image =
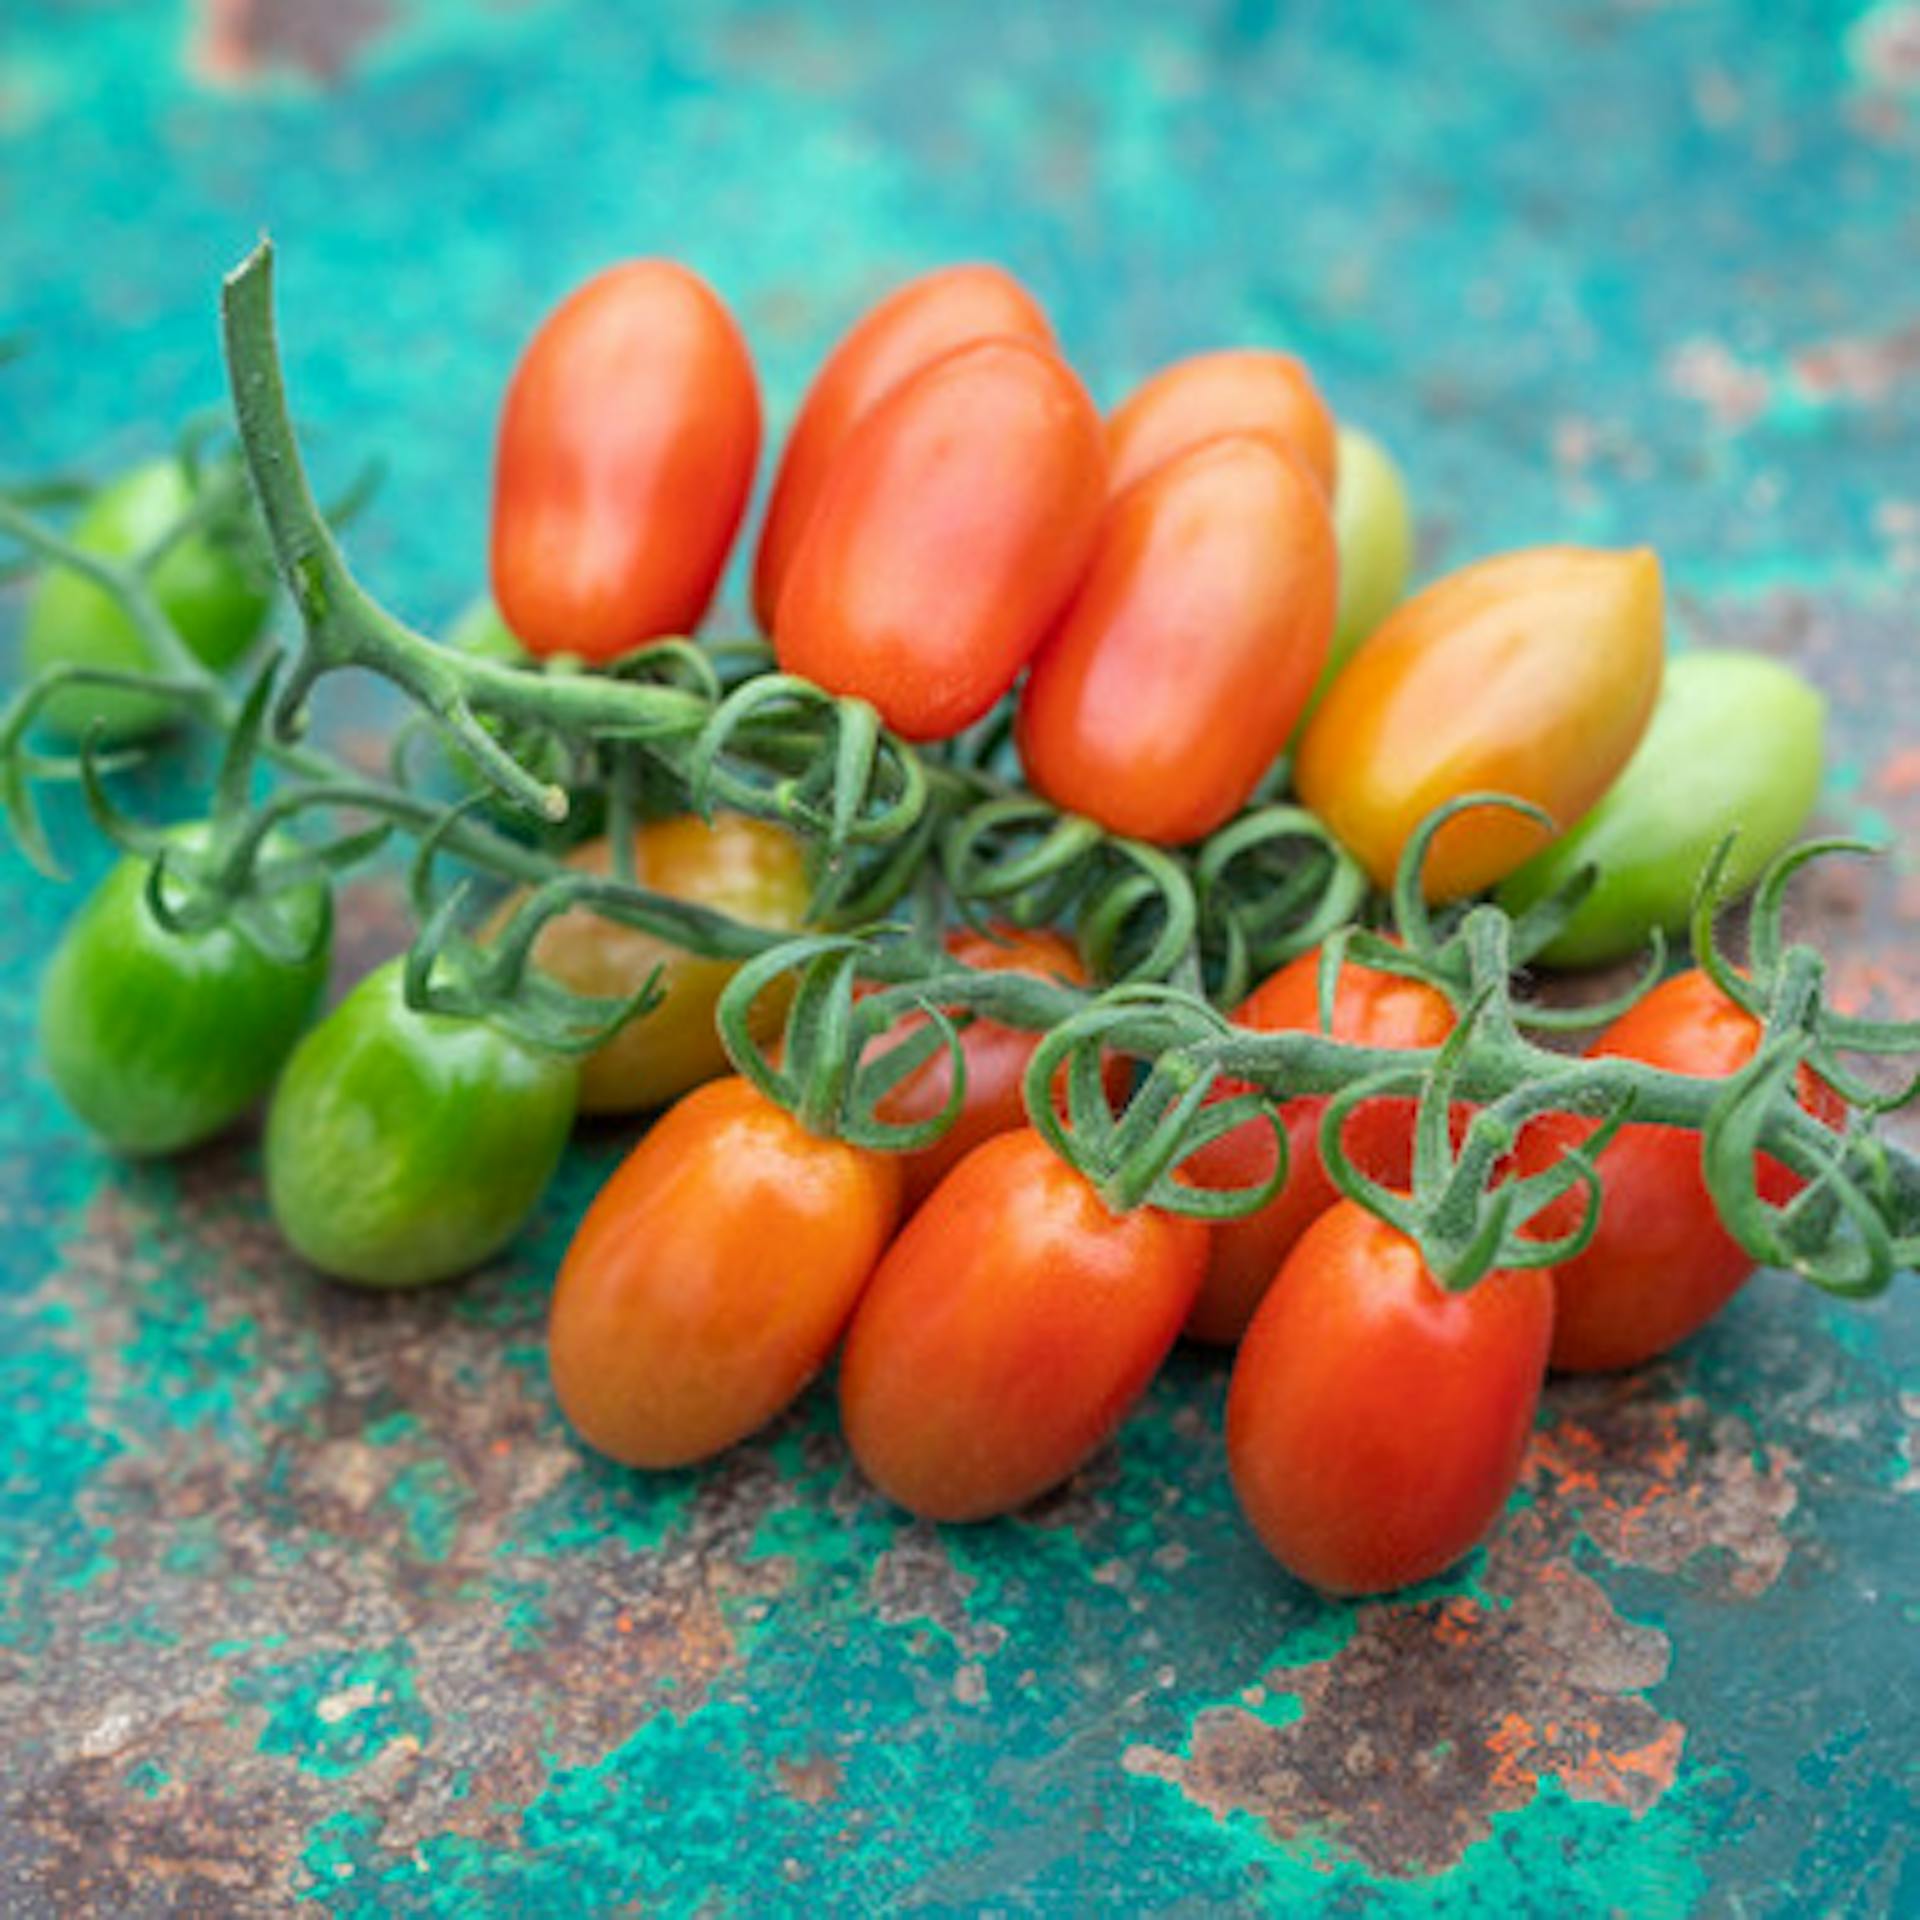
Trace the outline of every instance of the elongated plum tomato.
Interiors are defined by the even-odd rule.
[[[1701,1169],[1702,1142],[1697,1134],[1650,1125],[1624,1127],[1598,1158],[1602,1205],[1594,1237],[1583,1252],[1555,1267],[1556,1311],[1551,1364],[1569,1372],[1607,1371],[1639,1365],[1688,1337],[1723,1307],[1753,1270],[1752,1260],[1720,1223]],[[1760,1026],[1698,969],[1668,979],[1613,1024],[1588,1050],[1590,1056],[1635,1060],[1676,1073],[1718,1078],[1733,1074],[1751,1059],[1760,1038]],[[1515,1155],[1522,1172],[1540,1172],[1593,1132],[1593,1121],[1555,1114],[1528,1126]],[[1578,1226],[1585,1189],[1577,1189],[1537,1218],[1534,1232],[1556,1238]],[[1758,1190],[1772,1205],[1786,1204],[1801,1184],[1787,1167],[1764,1157]],[[1842,1112],[1833,1090],[1804,1071],[1798,1088],[1801,1104],[1832,1125]]]
[[[278,906],[290,935],[308,954],[296,963],[272,957],[232,923],[196,933],[174,933],[155,919],[148,902],[151,863],[128,855],[110,871],[67,927],[44,978],[39,1010],[41,1046],[50,1076],[68,1106],[117,1151],[139,1155],[178,1152],[217,1135],[261,1098],[312,1016],[326,980],[331,915],[328,893],[318,884],[285,895]],[[183,842],[198,843],[204,828],[176,829]]]
[[[237,539],[205,528],[175,538],[148,578],[160,612],[197,659],[218,671],[239,658],[259,635],[271,606],[271,580],[262,554],[249,554]],[[159,667],[144,636],[108,591],[67,566],[51,566],[41,578],[27,613],[22,644],[24,663],[33,674],[63,665],[150,672]],[[100,559],[128,562],[165,539],[196,506],[195,483],[181,463],[164,458],[132,468],[94,494],[70,532],[73,545]],[[131,689],[74,686],[54,694],[40,713],[50,730],[76,740],[97,726],[104,741],[116,742],[154,732],[170,723],[180,709]]]
[[[393,961],[370,974],[298,1045],[272,1096],[266,1129],[265,1162],[269,1201],[278,1228],[297,1254],[331,1277],[370,1287],[403,1289],[451,1278],[490,1259],[518,1231],[539,1200],[559,1160],[574,1116],[576,1071],[570,1058],[537,1049],[486,1023],[415,1011],[404,1000],[403,962]]]
[[[955,1164],[983,1140],[1027,1125],[1022,1079],[1041,1036],[977,1018],[958,1032],[964,1068],[963,1104],[948,1131],[927,1148],[900,1156],[907,1210],[917,1207]],[[1085,967],[1073,942],[1055,931],[1000,926],[987,933],[964,927],[949,934],[944,943],[949,954],[966,966],[983,971],[1025,973],[1082,986],[1087,981]],[[891,1124],[913,1124],[943,1112],[952,1093],[952,1064],[944,1047],[893,1089],[878,1105],[877,1117]],[[899,1041],[926,1024],[923,1018],[909,1017],[892,1030],[887,1043]],[[1118,1092],[1118,1064],[1110,1092]]]
[[[1020,698],[1016,739],[1030,782],[1056,805],[1090,817],[1115,832],[1165,844],[1188,842],[1217,828],[1243,806],[1292,733],[1325,658],[1337,596],[1337,559],[1330,518],[1317,484],[1297,460],[1266,442],[1237,434],[1215,440],[1169,460],[1113,501],[1088,572],[1062,623],[1038,653]]]
[[[1328,1594],[1357,1595],[1390,1591],[1440,1574],[1488,1533],[1515,1485],[1541,1389],[1552,1323],[1552,1283],[1545,1270],[1491,1272],[1462,1294],[1441,1289],[1411,1241],[1352,1202],[1341,1201],[1316,1221],[1295,1248],[1250,1325],[1234,1366],[1227,1408],[1227,1458],[1239,1502],[1268,1550],[1292,1573]]]
[[[602,663],[657,637],[692,632],[705,612],[742,517],[752,479],[760,432],[759,397],[747,346],[728,311],[705,281],[673,261],[639,260],[613,267],[583,285],[549,316],[528,345],[509,385],[499,436],[492,530],[493,595],[511,631],[534,654],[568,653]]]
[[[1289,1152],[1286,1181],[1274,1199],[1251,1215],[1214,1223],[1207,1277],[1184,1330],[1192,1339],[1229,1345],[1239,1340],[1290,1251],[1309,1226],[1340,1197],[1322,1162],[1318,1135],[1326,1098],[1305,1096],[1281,1104]],[[1331,1036],[1342,1041],[1377,1048],[1424,1049],[1441,1045],[1454,1026],[1454,1013],[1444,996],[1429,985],[1346,961],[1337,977]],[[1413,1099],[1383,1098],[1362,1103],[1348,1118],[1341,1141],[1358,1171],[1402,1191],[1410,1184],[1416,1107]],[[1237,1025],[1258,1031],[1322,1031],[1318,1003],[1318,950],[1288,963],[1254,991],[1232,1016]],[[1273,1174],[1276,1150],[1272,1128],[1255,1120],[1208,1144],[1184,1163],[1185,1176],[1199,1186],[1216,1189],[1257,1186]]]
[[[1262,349],[1232,349],[1200,354],[1170,365],[1144,382],[1110,417],[1107,432],[1111,490],[1117,493],[1172,457],[1223,434],[1246,433],[1268,440],[1296,456],[1313,476],[1324,497],[1332,495],[1339,448],[1335,421],[1302,363],[1291,355]]]
[[[1049,321],[1028,292],[1006,271],[988,264],[959,264],[909,280],[869,310],[835,348],[817,373],[786,443],[761,532],[754,577],[755,609],[763,630],[771,632],[787,571],[835,455],[861,420],[904,379],[960,346],[995,337],[1025,338],[1045,348],[1054,343]]]
[[[916,1514],[938,1520],[976,1520],[1015,1510],[1065,1479],[1111,1435],[1164,1359],[1201,1280],[1208,1230],[1198,1222],[1147,1209],[1119,1216],[1029,1128],[982,1142],[950,1172],[906,1226],[879,1267],[850,1327],[840,1373],[842,1425],[861,1470],[887,1495]]]
[[[896,1224],[900,1176],[890,1157],[817,1136],[739,1077],[697,1088],[669,1111],[618,1169],[588,1210],[565,1257],[552,1306],[548,1350],[560,1408],[589,1445],[628,1465],[663,1469],[704,1459],[754,1432],[794,1400],[825,1362]]]
[[[1438,581],[1401,605],[1340,675],[1302,735],[1295,767],[1296,790],[1382,886],[1390,884],[1401,852],[1421,820],[1444,802],[1477,791],[1496,791],[1534,802],[1567,831],[1595,804],[1630,758],[1651,716],[1661,679],[1663,623],[1660,565],[1652,553],[1547,547],[1478,562]],[[1449,822],[1436,837],[1426,869],[1426,890],[1434,899],[1450,900],[1499,882],[1553,837],[1521,816],[1488,808]]]
[[[1576,828],[1510,877],[1501,889],[1501,904],[1516,914],[1566,883],[1585,864],[1597,869],[1597,884],[1537,961],[1556,966],[1587,965],[1621,957],[1641,947],[1656,928],[1675,933],[1685,927],[1703,869],[1723,838],[1736,836],[1719,882],[1729,895],[1746,890],[1800,831],[1819,794],[1825,709],[1821,694],[1782,661],[1738,650],[1703,650],[1680,655],[1668,664],[1655,714],[1633,757],[1614,785]]]
[[[958,349],[902,382],[855,428],[834,458],[783,585],[773,634],[780,665],[834,692],[866,698],[893,729],[914,740],[946,739],[981,717],[1006,692],[1077,586],[1094,543],[1106,491],[1100,421],[1078,380],[1058,357],[1028,342],[1005,338]]]
[[[576,993],[613,999],[634,993],[658,967],[666,998],[581,1060],[580,1109],[592,1113],[628,1113],[656,1108],[729,1069],[715,1021],[715,1008],[739,963],[691,954],[640,928],[619,925],[581,906],[550,920],[536,937],[531,956],[541,970]],[[810,896],[805,850],[797,838],[779,825],[722,813],[711,825],[691,815],[641,824],[633,838],[635,882],[677,900],[718,910],[752,925],[785,932],[800,927]],[[603,836],[569,853],[566,864],[577,871],[605,875],[611,868],[611,845]],[[755,1004],[752,1020],[764,1039],[777,1025],[784,1009],[783,996],[770,990]],[[510,901],[495,923],[499,925],[513,909]]]

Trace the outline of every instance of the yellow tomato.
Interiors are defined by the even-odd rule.
[[[1659,562],[1651,552],[1549,547],[1494,557],[1445,577],[1400,606],[1340,676],[1302,737],[1295,772],[1297,790],[1382,886],[1391,882],[1401,852],[1421,820],[1450,799],[1480,790],[1532,801],[1565,832],[1599,800],[1632,755],[1654,707],[1663,668],[1663,600]],[[1519,815],[1489,809],[1456,819],[1437,835],[1425,872],[1429,897],[1450,900],[1499,882],[1555,836]]]

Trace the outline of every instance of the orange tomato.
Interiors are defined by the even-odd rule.
[[[1184,1331],[1199,1341],[1230,1345],[1239,1340],[1293,1247],[1311,1224],[1340,1198],[1322,1162],[1318,1135],[1327,1099],[1312,1095],[1287,1101],[1279,1108],[1290,1148],[1286,1181],[1271,1202],[1248,1216],[1214,1223],[1207,1277]],[[1368,1047],[1422,1049],[1442,1045],[1456,1022],[1452,1008],[1436,988],[1349,961],[1337,976],[1331,1036]],[[1383,1098],[1362,1103],[1348,1118],[1341,1142],[1361,1174],[1402,1191],[1410,1185],[1416,1106],[1414,1099]],[[1257,1031],[1320,1031],[1318,984],[1320,957],[1317,949],[1284,966],[1253,992],[1232,1016],[1237,1025]],[[1183,1174],[1198,1186],[1216,1189],[1256,1186],[1273,1175],[1276,1149],[1272,1129],[1255,1120],[1210,1143],[1186,1161]]]
[[[542,324],[519,362],[508,390],[498,443],[491,554],[494,597],[513,634],[535,655],[571,653],[599,663],[654,639],[693,631],[707,608],[746,505],[758,448],[761,411],[746,341],[719,298],[701,278],[670,260],[638,260],[611,268],[579,288]]]
[[[958,349],[902,383],[855,428],[834,460],[785,578],[773,636],[780,666],[834,692],[866,698],[893,729],[912,740],[946,739],[984,715],[1009,688],[1079,582],[1095,538],[1105,495],[1105,465],[1099,419],[1078,380],[1056,356],[1027,342],[1005,338]]]
[[[1302,460],[1326,497],[1331,495],[1337,467],[1337,425],[1303,364],[1291,355],[1262,349],[1233,349],[1200,354],[1173,364],[1146,380],[1110,417],[1107,430],[1111,488],[1116,493],[1172,457],[1222,433],[1249,433],[1267,439]]]
[[[1442,803],[1475,791],[1498,791],[1536,804],[1565,832],[1595,804],[1630,758],[1651,715],[1662,677],[1663,615],[1660,564],[1651,552],[1548,547],[1504,555],[1466,567],[1423,590],[1395,611],[1335,682],[1303,734],[1294,771],[1297,790],[1382,886],[1390,884],[1401,852],[1421,820]],[[1449,900],[1493,885],[1542,848],[1554,835],[1513,813],[1488,809],[1449,822],[1434,840],[1426,870],[1427,891],[1434,899]]]
[[[1028,780],[1048,799],[1120,833],[1169,845],[1196,839],[1224,823],[1243,806],[1290,736],[1319,675],[1332,631],[1337,594],[1337,556],[1330,516],[1317,484],[1297,460],[1263,440],[1238,434],[1213,440],[1170,459],[1112,502],[1085,580],[1059,628],[1037,654],[1020,699],[1017,738]]]
[[[824,1364],[898,1219],[899,1176],[890,1158],[813,1135],[743,1079],[728,1077],[694,1091],[664,1115],[610,1179],[581,1222],[561,1269],[551,1312],[548,1351],[554,1388],[564,1414],[590,1446],[629,1465],[662,1469],[707,1458],[763,1426],[795,1398]]]
[[[997,266],[964,263],[937,270],[909,281],[870,309],[834,349],[816,375],[786,443],[760,535],[754,578],[755,609],[763,630],[771,631],[787,572],[837,452],[860,421],[903,380],[958,347],[989,338],[1013,336],[1051,347],[1054,338],[1043,311],[1018,281]]]
[[[916,1514],[939,1520],[975,1520],[1015,1510],[1062,1481],[1111,1436],[1166,1355],[1199,1283],[1208,1239],[1204,1224],[1147,1209],[1114,1217],[1087,1182],[1057,1157],[1036,1132],[1021,1129],[986,1140],[956,1166],[904,1228],[873,1277],[848,1334],[840,1371],[842,1425],[860,1468],[884,1493]]]

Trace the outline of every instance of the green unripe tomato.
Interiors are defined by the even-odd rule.
[[[1615,959],[1641,948],[1656,927],[1671,934],[1686,926],[1696,884],[1711,853],[1728,832],[1738,832],[1723,881],[1728,894],[1745,890],[1798,833],[1816,801],[1821,773],[1826,703],[1820,693],[1790,668],[1765,656],[1733,649],[1679,654],[1668,663],[1658,704],[1640,745],[1612,788],[1573,830],[1509,878],[1498,895],[1508,912],[1518,912],[1567,882],[1583,864],[1598,868],[1598,883],[1560,936],[1539,958],[1551,966],[1583,966]]]
[[[272,1212],[286,1240],[305,1260],[332,1277],[372,1287],[403,1288],[449,1279],[486,1261],[516,1233],[538,1201],[562,1153],[576,1105],[577,1070],[571,1059],[531,1047],[490,1025],[413,1010],[404,1000],[403,963],[396,960],[370,974],[297,1048],[273,1096],[266,1130],[266,1176]]]
[[[1327,688],[1359,646],[1370,637],[1403,596],[1414,556],[1414,528],[1408,493],[1398,465],[1379,442],[1362,430],[1344,425],[1339,429],[1337,475],[1332,507],[1339,558],[1339,586],[1335,629],[1325,665],[1306,710],[1311,714]]]
[[[162,557],[149,580],[160,609],[194,654],[216,671],[234,663],[258,637],[271,606],[270,585],[258,568],[228,543],[205,530],[183,537]],[[139,672],[158,666],[136,625],[108,592],[68,567],[52,565],[40,579],[26,618],[22,653],[30,673],[62,663]],[[132,468],[96,494],[72,529],[71,539],[82,551],[107,559],[130,560],[160,540],[194,505],[193,487],[185,468],[170,458]],[[163,729],[173,712],[165,703],[137,693],[105,688],[72,688],[53,697],[41,713],[50,731],[77,739],[98,722],[110,742],[132,739]]]
[[[119,1151],[139,1156],[188,1149],[220,1132],[263,1096],[313,1013],[326,979],[331,902],[323,885],[298,889],[281,902],[293,936],[314,949],[310,958],[292,965],[264,953],[231,924],[194,934],[175,934],[155,920],[146,900],[150,863],[128,856],[111,870],[69,924],[44,978],[39,1013],[41,1051],[55,1086],[74,1113]]]

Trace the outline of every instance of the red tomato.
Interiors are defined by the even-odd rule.
[[[552,1307],[548,1345],[553,1382],[562,1410],[588,1444],[629,1465],[663,1469],[707,1458],[756,1430],[790,1404],[824,1363],[897,1222],[900,1178],[890,1158],[816,1136],[737,1076],[703,1085],[670,1109],[615,1173],[584,1217],[562,1266]]]
[[[1398,607],[1338,676],[1302,734],[1294,769],[1297,791],[1383,887],[1391,884],[1401,853],[1420,822],[1444,802],[1479,790],[1508,794],[1543,807],[1562,833],[1574,825],[1612,784],[1640,741],[1660,686],[1664,629],[1660,566],[1651,551],[1612,552],[1556,547],[1503,555],[1471,565],[1431,585]],[[1515,813],[1486,809],[1452,820],[1436,836],[1425,872],[1429,896],[1450,900],[1494,884],[1538,851],[1553,836]]]
[[[673,261],[643,260],[620,264],[587,282],[548,317],[527,347],[509,385],[498,444],[492,536],[492,589],[506,623],[530,652],[609,660],[655,638],[692,632],[707,608],[743,513],[751,485],[760,432],[759,397],[748,349],[732,317],[706,282]]]
[[[1112,1435],[1163,1359],[1199,1286],[1208,1234],[1201,1223],[1145,1209],[1119,1217],[1029,1128],[987,1139],[955,1167],[896,1239],[859,1306],[843,1353],[840,1376],[842,1425],[862,1471],[887,1495],[916,1514],[939,1520],[975,1520],[1015,1510],[1062,1481]]]
[[[1042,1037],[977,1018],[958,1033],[966,1073],[962,1106],[951,1127],[935,1144],[900,1157],[907,1210],[916,1208],[956,1164],[985,1138],[1027,1126],[1022,1077]],[[991,972],[1020,972],[1084,985],[1088,975],[1073,942],[1053,931],[999,927],[990,934],[958,928],[944,941],[948,953],[968,967]],[[878,1106],[878,1117],[892,1124],[912,1124],[944,1111],[953,1087],[950,1056],[944,1048],[898,1085]],[[926,1023],[912,1017],[898,1024],[888,1039],[903,1039]]]
[[[1017,740],[1031,784],[1060,807],[1089,817],[1116,832],[1169,845],[1196,839],[1224,823],[1242,807],[1291,735],[1324,663],[1337,601],[1337,553],[1329,512],[1314,480],[1294,458],[1261,440],[1238,434],[1212,441],[1170,460],[1113,502],[1084,582],[1060,627],[1038,654],[1020,699]]]
[[[1553,1366],[1568,1371],[1604,1371],[1636,1366],[1684,1340],[1722,1308],[1752,1271],[1752,1260],[1720,1223],[1701,1171],[1701,1142],[1690,1133],[1651,1125],[1629,1125],[1600,1155],[1601,1211],[1594,1237],[1582,1254],[1557,1266]],[[1761,1027],[1701,970],[1676,975],[1644,998],[1588,1048],[1590,1056],[1623,1058],[1691,1076],[1724,1077],[1744,1066],[1757,1048]],[[1594,1131],[1593,1121],[1555,1114],[1525,1129],[1515,1156],[1522,1172],[1541,1171]],[[1587,1198],[1578,1188],[1537,1218],[1533,1231],[1546,1239],[1577,1228]],[[1768,1158],[1761,1163],[1760,1192],[1773,1205],[1785,1204],[1801,1185],[1789,1169]],[[1830,1088],[1807,1073],[1800,1082],[1801,1103],[1832,1125],[1843,1111]]]
[[[836,454],[854,428],[898,383],[956,348],[993,337],[1020,337],[1049,348],[1054,340],[1046,316],[1025,289],[1001,268],[984,264],[962,264],[941,269],[911,280],[874,306],[838,344],[815,377],[787,442],[762,527],[754,578],[755,609],[763,630],[772,631],[780,593],[799,541]]]
[[[1291,355],[1260,349],[1234,349],[1201,354],[1171,365],[1145,381],[1112,415],[1107,425],[1111,486],[1116,493],[1170,458],[1222,433],[1248,433],[1268,440],[1299,458],[1316,479],[1323,497],[1331,497],[1337,462],[1337,425],[1302,363]]]
[[[780,665],[832,691],[868,699],[893,729],[915,741],[948,738],[984,715],[1009,688],[1077,585],[1091,551],[1104,501],[1105,467],[1099,418],[1075,376],[1056,356],[1027,342],[1005,338],[958,349],[902,383],[859,424],[836,456],[786,575],[773,633]]]
[[[1541,1388],[1551,1331],[1553,1287],[1545,1270],[1492,1272],[1463,1294],[1440,1289],[1412,1242],[1353,1203],[1342,1202],[1318,1219],[1296,1246],[1249,1328],[1233,1370],[1227,1413],[1228,1464],[1240,1503],[1266,1546],[1287,1569],[1324,1592],[1353,1595],[1382,1592],[1430,1578],[1458,1559],[1489,1531],[1515,1484]]]
[[[1321,1159],[1317,1135],[1327,1099],[1309,1096],[1287,1101],[1280,1108],[1290,1147],[1286,1182],[1272,1202],[1249,1216],[1215,1223],[1207,1278],[1184,1329],[1191,1338],[1229,1345],[1239,1340],[1292,1248],[1309,1226],[1339,1198]],[[1444,995],[1421,983],[1348,961],[1337,978],[1332,1037],[1370,1047],[1421,1049],[1442,1045],[1456,1021]],[[1411,1097],[1366,1101],[1349,1116],[1341,1140],[1360,1173],[1402,1191],[1410,1185],[1416,1103]],[[1252,994],[1232,1016],[1238,1025],[1258,1031],[1319,1031],[1317,949],[1284,966]],[[1274,1172],[1275,1148],[1271,1127],[1256,1121],[1235,1129],[1188,1159],[1183,1172],[1194,1184],[1215,1190],[1258,1185]]]

